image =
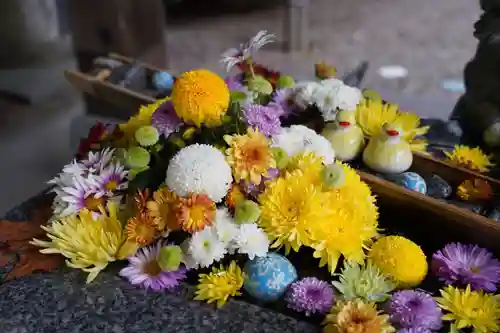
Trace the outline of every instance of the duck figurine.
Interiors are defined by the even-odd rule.
[[[413,161],[413,154],[408,142],[401,138],[403,134],[401,130],[388,124],[384,124],[382,133],[375,137],[371,138],[363,153],[363,161],[370,169],[383,174],[398,174],[407,171],[410,167]]]
[[[359,156],[364,147],[365,141],[363,133],[360,127],[356,123],[356,111],[341,110],[337,114],[335,122],[327,123],[322,133],[322,135],[330,142],[332,147],[335,152],[338,159],[344,161],[350,161]]]

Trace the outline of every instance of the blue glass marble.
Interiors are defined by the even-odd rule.
[[[418,174],[414,172],[406,172],[392,177],[395,184],[399,185],[407,189],[415,191],[426,195],[427,189],[427,185],[424,179]]]
[[[258,300],[266,302],[277,301],[283,294],[289,285],[297,279],[297,271],[289,260],[285,257],[279,254],[270,252],[264,257],[257,257],[247,262],[244,268],[245,277],[244,286],[245,291]]]
[[[166,72],[156,72],[153,74],[152,81],[153,85],[156,89],[161,90],[171,90],[173,87],[174,82],[174,78],[170,73]]]

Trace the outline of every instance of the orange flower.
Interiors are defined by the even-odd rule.
[[[491,185],[487,181],[480,179],[475,179],[471,180],[467,180],[463,182],[458,186],[457,191],[457,196],[461,198],[461,199],[465,201],[486,200],[490,200],[493,195],[493,191]]]
[[[127,237],[128,241],[133,241],[140,245],[147,245],[153,242],[155,238],[157,233],[157,229],[153,218],[147,214],[143,213],[129,219],[126,226],[125,230]]]
[[[182,229],[187,232],[193,233],[202,230],[206,225],[211,225],[215,217],[216,207],[215,203],[209,199],[205,194],[192,194],[187,198],[180,198],[177,207],[177,213],[176,215]]]
[[[276,167],[276,163],[271,150],[268,139],[260,131],[249,128],[246,135],[235,135],[231,136],[227,135],[223,138],[230,147],[226,151],[226,161],[232,166],[234,178],[238,181],[243,180],[250,181],[255,184],[260,184],[262,177],[268,176],[268,169]]]
[[[239,185],[233,184],[230,189],[226,197],[226,203],[230,208],[234,209],[239,201],[244,200],[245,196],[241,189]]]
[[[153,193],[153,200],[147,203],[147,207],[149,215],[153,217],[155,224],[159,231],[163,231],[167,228],[172,231],[181,229],[176,216],[175,207],[178,202],[178,197],[172,192],[167,188],[161,188]]]
[[[150,192],[149,194],[149,189],[146,189],[143,191],[138,190],[136,194],[134,195],[133,199],[135,204],[136,210],[139,213],[144,213],[147,207],[147,202],[149,198]]]

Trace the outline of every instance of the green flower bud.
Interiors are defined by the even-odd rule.
[[[245,101],[248,97],[244,92],[238,91],[230,91],[230,97],[232,102],[241,102]]]
[[[337,164],[334,164],[327,166],[323,169],[321,174],[323,183],[329,188],[334,189],[339,188],[343,186],[345,182],[345,173],[343,167]]]
[[[276,85],[278,89],[291,88],[293,88],[295,85],[295,81],[292,76],[282,75],[284,76],[280,76],[278,80]]]
[[[183,258],[183,253],[181,248],[178,246],[171,245],[173,246],[166,246],[161,248],[158,259],[158,263],[161,269],[166,272],[174,271],[178,270]]]
[[[265,79],[264,77],[260,76],[256,76],[253,78],[249,79],[248,84],[249,89],[255,92],[257,92],[261,94],[269,95],[273,93],[273,88],[270,82]]]
[[[141,147],[132,147],[127,150],[126,159],[126,165],[130,168],[140,168],[148,166],[150,161],[150,156],[149,152],[145,149]]]
[[[152,126],[143,126],[136,130],[134,136],[136,140],[141,146],[148,147],[153,145],[157,143],[159,139],[159,134],[157,130],[157,129]]]
[[[241,200],[236,204],[235,211],[235,222],[238,224],[253,223],[257,221],[260,216],[260,209],[259,205],[255,202],[250,200]]]
[[[276,167],[281,170],[285,168],[288,164],[290,160],[289,156],[288,155],[283,149],[278,147],[275,147],[270,149],[276,162]]]

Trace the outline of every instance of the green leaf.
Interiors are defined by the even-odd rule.
[[[236,102],[236,103],[245,101],[248,97],[244,92],[238,91],[230,91],[230,94],[231,102]]]

